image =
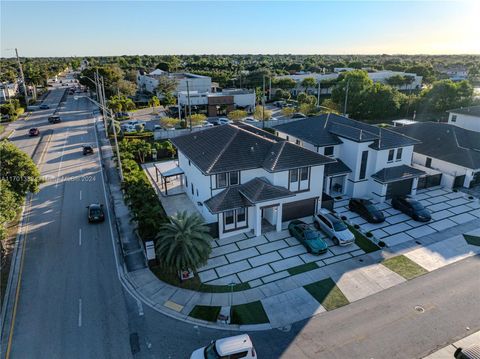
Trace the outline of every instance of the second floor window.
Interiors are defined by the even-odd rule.
[[[396,160],[396,161],[400,161],[402,158],[402,154],[403,150],[404,149],[401,148],[397,149]]]
[[[451,122],[456,122],[457,118],[457,115],[452,115],[451,120]]]
[[[392,150],[389,150],[388,155],[388,162],[392,162],[394,158],[394,154],[395,150],[394,149],[390,149]]]
[[[333,156],[334,152],[334,146],[328,146],[324,148],[324,155],[327,156]]]
[[[367,164],[368,158],[368,150],[362,152],[360,170],[359,179],[361,180],[365,179],[366,175]]]
[[[301,167],[303,168],[294,169],[289,171],[289,190],[293,191],[294,192],[298,191],[307,190],[309,189],[309,177],[310,171],[309,167]]]
[[[230,172],[220,173],[216,175],[216,188],[222,188],[230,186],[237,185],[240,183],[240,175],[238,171],[234,171]]]

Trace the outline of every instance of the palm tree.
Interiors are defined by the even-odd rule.
[[[156,254],[161,266],[165,269],[171,272],[177,272],[183,270],[195,270],[206,263],[210,255],[212,238],[209,233],[209,229],[204,223],[200,216],[195,214],[190,215],[185,211],[170,217],[170,222],[162,225],[155,239],[156,243]]]

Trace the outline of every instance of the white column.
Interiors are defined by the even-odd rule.
[[[276,231],[279,232],[282,230],[282,204],[280,204],[277,208],[276,227]]]
[[[256,205],[254,209],[255,223],[254,232],[255,236],[260,236],[261,234],[261,225],[262,221],[261,214],[262,213],[261,209],[257,206]]]
[[[417,177],[413,179],[411,194],[412,195],[416,195],[417,189],[419,178]]]

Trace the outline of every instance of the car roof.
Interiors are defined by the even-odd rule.
[[[241,335],[215,340],[217,341],[215,343],[218,354],[221,356],[238,353],[249,349],[253,346],[252,342],[250,338],[246,333]]]
[[[335,214],[331,213],[328,209],[322,208],[321,208],[319,213],[317,214],[320,214],[328,219],[333,222],[339,222],[341,221]]]
[[[102,206],[98,203],[92,203],[94,204],[90,204],[89,207],[90,208],[94,208],[92,209],[99,208]]]

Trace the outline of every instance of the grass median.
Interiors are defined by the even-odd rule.
[[[232,310],[231,323],[234,324],[244,325],[253,324],[258,324],[269,323],[269,320],[261,302],[260,301],[256,301],[250,303],[239,305],[232,306]]]
[[[385,260],[381,263],[386,267],[396,273],[408,280],[409,280],[422,275],[428,273],[428,271],[419,265],[403,255],[399,255]]]
[[[349,230],[354,234],[355,238],[355,244],[359,247],[366,253],[370,253],[375,251],[380,250],[380,247],[367,238],[367,237],[357,230],[352,226],[348,225]]]
[[[349,302],[340,289],[337,287],[335,282],[330,278],[326,278],[326,279],[303,286],[324,308],[328,311],[347,305]]]
[[[287,272],[291,275],[295,275],[303,273],[309,271],[319,268],[319,266],[314,262],[309,262],[311,263],[307,263],[297,266],[287,269]]]
[[[212,322],[216,322],[221,309],[221,307],[219,306],[208,306],[196,305],[189,314],[190,317]]]

